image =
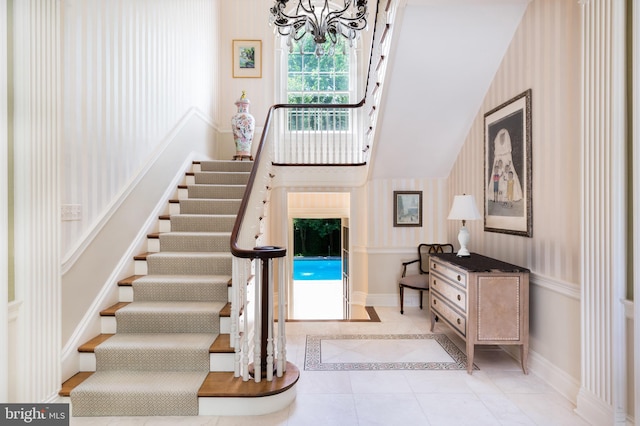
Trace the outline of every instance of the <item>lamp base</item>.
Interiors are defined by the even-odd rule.
[[[463,225],[460,230],[458,236],[458,240],[460,244],[460,248],[457,253],[457,257],[469,257],[470,253],[466,247],[470,239],[470,235],[466,227]]]
[[[462,247],[457,253],[456,256],[459,257],[470,257],[470,253],[465,247],[463,251]]]

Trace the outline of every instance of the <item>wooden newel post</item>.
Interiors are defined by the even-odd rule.
[[[267,349],[269,330],[273,326],[269,321],[269,311],[271,303],[271,296],[269,293],[270,278],[269,271],[271,259],[261,259],[262,268],[261,269],[261,325],[262,323],[261,332],[261,352],[260,350],[261,364],[260,369],[262,378],[267,377]]]
[[[273,258],[286,256],[286,250],[278,247],[270,246],[256,247],[254,250],[260,253],[257,257],[261,263],[260,273],[260,292],[261,296],[260,307],[261,328],[260,343],[260,372],[262,378],[267,377],[268,359],[268,341],[270,334],[273,335],[273,323],[270,313],[273,303],[273,295],[270,291],[271,280],[270,265]],[[277,363],[274,358],[273,363],[273,372],[277,371]],[[255,378],[255,365],[251,375]]]

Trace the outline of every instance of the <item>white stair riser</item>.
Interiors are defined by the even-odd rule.
[[[251,416],[269,414],[283,409],[289,406],[295,400],[296,394],[296,388],[294,387],[286,391],[275,395],[245,399],[241,398],[222,398],[198,397],[199,412],[199,416]],[[73,414],[73,408],[70,397],[58,397],[55,402],[69,404]]]
[[[101,316],[101,333],[104,334],[115,334],[117,329],[117,322],[115,316]]]
[[[184,188],[179,188],[178,191],[178,199],[180,200],[189,198],[188,197],[188,189]]]
[[[210,353],[210,371],[215,372],[234,372],[234,353]]]
[[[231,318],[229,317],[224,317],[220,318],[220,333],[223,334],[230,334],[231,332]]]
[[[187,185],[191,185],[195,184],[195,176],[193,175],[187,175],[185,180]]]
[[[296,388],[295,386],[285,391],[274,395],[252,398],[235,398],[231,397],[223,398],[213,398],[199,397],[199,416],[233,416],[242,415],[246,416],[253,415],[262,415],[276,412],[289,406],[295,400],[296,394]]]
[[[146,260],[136,260],[134,263],[134,274],[137,275],[147,275],[148,273],[148,266]]]
[[[180,214],[180,204],[178,203],[170,203],[169,208],[169,214],[172,215],[176,215]]]
[[[162,219],[164,220],[159,220],[159,232],[170,232],[171,230],[171,221],[166,219]]]
[[[132,302],[133,300],[133,288],[130,286],[119,286],[119,301],[122,302]]]
[[[147,250],[149,252],[154,252],[152,253],[160,252],[160,239],[158,238],[150,238],[148,239]]]
[[[94,353],[80,353],[79,371],[96,371],[96,358]]]

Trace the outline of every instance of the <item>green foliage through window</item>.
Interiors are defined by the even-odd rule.
[[[294,236],[294,252],[296,256],[339,256],[341,252],[341,243],[340,239],[341,219],[317,219],[293,218]]]
[[[287,103],[294,104],[347,104],[350,100],[349,92],[350,84],[349,49],[344,40],[339,40],[333,55],[326,54],[319,57],[315,55],[315,45],[311,36],[307,34],[301,39],[299,43],[288,56]],[[349,112],[345,109],[290,109],[288,118],[289,131],[345,131],[349,129]],[[330,42],[326,42],[325,51],[328,51]]]

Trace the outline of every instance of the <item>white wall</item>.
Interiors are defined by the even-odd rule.
[[[217,118],[218,74],[220,69],[218,33],[218,1],[200,0],[181,1],[177,0],[137,0],[118,2],[95,0],[65,0],[63,14],[63,55],[62,64],[64,79],[63,107],[64,117],[63,142],[63,204],[79,205],[82,213],[80,221],[64,221],[62,229],[63,269],[68,270],[89,239],[94,238],[95,228],[113,202],[144,168],[178,123],[191,108],[196,108],[213,122]]]
[[[112,299],[117,279],[132,273],[132,252],[156,216],[170,184],[185,171],[189,159],[215,157],[217,152],[215,132],[219,93],[219,40],[220,2],[205,0],[136,0],[121,2],[108,2],[96,0],[68,0],[63,3],[62,24],[63,28],[61,65],[64,91],[61,103],[63,117],[61,169],[62,173],[62,204],[80,205],[81,221],[62,221],[63,272],[62,283],[62,343],[70,345],[83,335],[81,319]]]
[[[530,4],[489,90],[449,178],[449,196],[464,192],[474,194],[480,207],[483,199],[484,113],[528,89],[532,89],[533,238],[483,232],[482,220],[472,224],[470,229],[472,250],[509,262],[530,268],[532,272],[530,311],[531,353],[532,370],[545,371],[550,381],[574,401],[580,378],[580,195],[581,191],[580,174],[580,11],[578,1],[533,0]],[[451,237],[457,232],[457,224],[448,224]]]

